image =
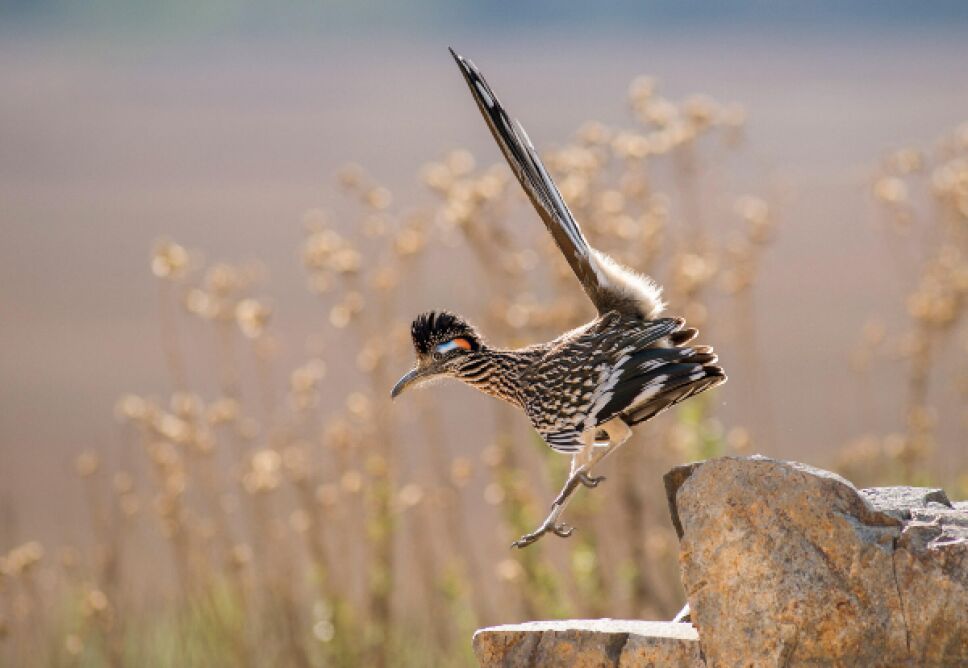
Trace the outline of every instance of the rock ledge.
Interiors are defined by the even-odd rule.
[[[697,632],[690,624],[682,623],[600,619],[533,622],[484,628],[474,634],[474,651],[482,668],[529,666],[555,667],[588,666],[603,667],[662,666],[689,668],[705,665],[700,658]]]

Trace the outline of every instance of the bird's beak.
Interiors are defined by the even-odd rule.
[[[426,370],[416,367],[405,374],[394,386],[391,391],[391,399],[394,399],[401,394],[404,390],[426,374]]]

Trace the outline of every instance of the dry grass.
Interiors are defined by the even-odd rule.
[[[272,384],[277,339],[258,267],[201,263],[177,242],[158,242],[150,262],[158,283],[163,346],[174,391],[165,399],[126,395],[116,406],[128,445],[120,461],[105,462],[92,452],[77,459],[92,519],[90,544],[49,554],[34,541],[8,550],[0,563],[0,656],[11,665],[458,665],[470,662],[468,636],[477,625],[551,616],[666,616],[681,605],[674,533],[656,480],[666,468],[681,461],[752,450],[755,425],[725,427],[716,416],[715,395],[701,395],[638,433],[649,446],[625,448],[621,467],[601,490],[581,496],[569,518],[580,528],[570,541],[547,540],[523,551],[507,551],[507,544],[536,523],[567,463],[546,449],[508,407],[478,397],[475,408],[486,417],[455,443],[434,391],[415,394],[406,408],[389,408],[388,389],[410,360],[407,295],[431,285],[442,253],[459,256],[463,284],[486,308],[474,318],[495,341],[513,345],[548,337],[585,320],[590,311],[567,268],[532,217],[503,165],[480,169],[464,150],[427,165],[421,175],[437,202],[423,212],[396,213],[391,193],[353,166],[339,176],[356,214],[336,221],[321,209],[306,212],[302,258],[309,286],[328,314],[329,327],[283,389]],[[715,343],[715,331],[734,331],[745,344],[728,368],[755,366],[757,358],[753,292],[761,258],[774,238],[777,219],[764,199],[738,195],[728,207],[707,196],[707,177],[743,151],[744,111],[699,95],[676,103],[661,97],[654,81],[642,77],[630,86],[631,129],[588,124],[547,160],[594,244],[665,284],[667,300]],[[900,249],[913,256],[910,334],[896,347],[872,324],[854,361],[861,383],[874,355],[885,349],[904,361],[908,423],[905,433],[865,437],[845,449],[839,466],[862,482],[924,481],[933,445],[932,371],[952,359],[944,346],[958,348],[961,396],[968,396],[964,317],[968,287],[968,138],[963,130],[932,157],[905,151],[887,161],[874,189],[889,215],[887,236],[906,235]],[[205,383],[217,392],[193,390],[187,350],[205,347],[188,333],[201,321],[217,342]],[[929,189],[919,200],[911,191],[925,178]]]
[[[898,409],[904,420],[903,429],[885,434],[867,434],[846,445],[838,460],[842,471],[860,484],[899,479],[924,485],[932,482],[928,464],[934,461],[940,419],[955,421],[963,434],[968,427],[968,337],[965,325],[968,308],[968,124],[964,124],[938,142],[933,150],[902,149],[884,159],[873,184],[873,194],[883,214],[883,232],[895,275],[901,277],[908,293],[902,296],[909,321],[907,330],[891,336],[877,320],[869,323],[853,356],[852,364],[863,386],[861,396],[877,394],[870,381],[871,367],[885,366],[895,370],[892,381],[905,387],[905,404]],[[961,407],[960,413],[941,415],[937,407],[946,396],[956,396],[955,405]],[[968,494],[968,475],[963,474],[957,481],[959,495]]]

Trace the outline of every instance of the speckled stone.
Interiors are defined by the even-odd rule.
[[[680,536],[682,577],[705,658],[709,666],[790,665],[941,666],[968,665],[968,514],[962,502],[952,504],[941,489],[881,488],[860,491],[835,474],[795,463],[753,457],[718,459],[676,468],[665,477],[673,521]]]
[[[601,619],[533,622],[485,628],[476,632],[473,640],[476,657],[482,667],[522,668],[536,666],[544,667],[609,668],[653,667],[691,668],[705,665],[700,657],[698,639],[695,629],[689,623],[655,622]]]

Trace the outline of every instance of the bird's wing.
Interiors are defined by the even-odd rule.
[[[637,276],[589,246],[577,223],[521,124],[509,116],[483,76],[473,63],[451,49],[451,53],[456,61],[472,93],[483,116],[515,175],[588,295],[601,315],[613,309],[624,313],[635,313],[648,318],[655,317],[662,308],[658,289],[647,279]],[[625,285],[629,280],[635,285]]]
[[[661,347],[651,346],[626,355],[612,368],[606,383],[602,385],[602,391],[595,397],[586,417],[585,429],[593,428],[620,414],[629,425],[647,420],[679,402],[725,381],[723,369],[714,365],[718,358],[709,346],[673,347]]]
[[[621,412],[631,404],[637,391],[630,396],[631,386],[640,387],[648,384],[653,377],[648,377],[639,382],[642,374],[650,370],[644,351],[658,351],[653,359],[657,362],[680,361],[679,349],[654,348],[661,341],[671,341],[683,327],[682,319],[663,318],[643,323],[639,320],[611,312],[576,335],[567,335],[547,351],[520,379],[530,395],[524,406],[535,428],[552,448],[561,452],[573,452],[582,447],[581,434]],[[672,353],[665,359],[661,350]]]
[[[588,334],[573,342],[531,378],[537,386],[556,384],[553,392],[543,391],[539,410],[534,411],[532,422],[547,443],[556,451],[573,454],[583,448],[582,435],[619,415],[629,426],[646,421],[680,402],[726,381],[724,370],[716,365],[717,357],[712,347],[688,344],[696,330],[682,329],[682,319],[663,318],[650,322],[644,329],[629,325],[600,333],[590,330]]]

